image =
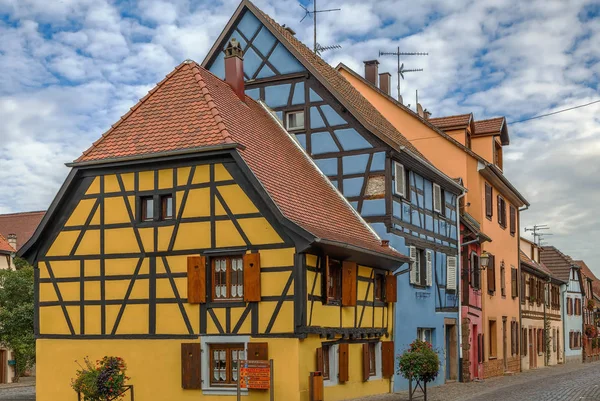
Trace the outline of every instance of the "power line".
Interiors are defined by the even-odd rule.
[[[537,116],[532,117],[517,121],[510,122],[507,124],[515,124],[535,119],[537,119],[557,114],[576,109],[588,106],[596,103],[600,103],[600,98],[599,100],[593,101],[589,103],[576,106],[565,109],[560,110],[553,112]]]

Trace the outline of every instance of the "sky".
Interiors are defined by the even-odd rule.
[[[73,161],[170,71],[185,59],[201,61],[239,3],[235,0],[170,1],[154,0],[0,0],[0,213],[47,209],[69,170],[63,163]],[[318,14],[318,42],[323,45],[339,44],[343,48],[324,53],[324,59],[334,66],[341,62],[363,74],[363,61],[378,58],[378,51],[428,51],[429,56],[403,56],[405,68],[424,68],[423,72],[407,73],[401,86],[405,103],[414,108],[417,89],[420,103],[436,117],[472,112],[477,120],[504,115],[510,123],[600,99],[600,3],[593,0],[460,0],[444,1],[422,0],[319,0],[319,9],[338,8],[342,11]],[[505,147],[504,173],[532,205],[522,215],[522,228],[545,223],[551,228],[545,241],[576,259],[583,259],[600,276],[600,220],[596,208],[600,200],[600,103],[557,115],[509,125],[510,146]],[[312,8],[309,0],[258,0],[254,3],[281,23],[293,28],[300,39],[312,47],[312,19],[300,21],[305,14],[300,4]],[[395,57],[380,57],[380,72],[395,72]]]

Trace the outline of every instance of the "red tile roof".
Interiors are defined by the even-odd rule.
[[[84,161],[136,156],[149,157],[165,152],[230,143],[240,144],[239,153],[286,218],[292,221],[319,239],[347,244],[396,258],[406,258],[391,247],[381,247],[381,240],[312,162],[310,158],[265,108],[249,97],[242,103],[230,86],[194,62],[187,61],[179,66],[138,104],[79,160]]]
[[[36,211],[32,212],[27,212],[7,214],[0,214],[0,234],[6,238],[11,234],[15,234],[17,237],[17,250],[19,250],[31,237],[40,223],[46,211]]]
[[[503,127],[505,123],[505,117],[498,117],[494,118],[485,120],[479,120],[474,122],[475,129],[474,136],[490,134],[500,135]]]
[[[553,273],[542,263],[539,263],[530,258],[526,253],[521,250],[520,249],[520,253],[521,263],[524,263],[532,268],[537,270],[541,273],[554,277]]]
[[[571,257],[564,254],[556,248],[552,246],[545,246],[541,248],[540,260],[557,278],[568,283],[572,264],[573,264]]]
[[[456,115],[443,117],[431,118],[428,119],[428,122],[441,129],[464,128],[468,126],[473,118],[472,114],[468,114]]]
[[[192,73],[183,62],[143,98],[108,131],[75,161],[82,162],[104,159],[108,159],[196,148],[233,142],[210,95],[203,90],[189,90],[189,85],[203,86],[201,76]],[[176,74],[182,69],[186,69],[184,74]]]
[[[577,260],[573,262],[580,266],[582,274],[586,277],[592,280],[592,285],[593,291],[596,295],[600,295],[600,281],[591,270],[583,260]]]
[[[17,251],[10,245],[5,237],[1,234],[0,235],[0,252],[5,253],[13,253]]]

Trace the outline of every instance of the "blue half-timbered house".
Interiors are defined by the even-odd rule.
[[[372,227],[382,239],[401,252],[411,257],[411,265],[398,266],[398,299],[394,331],[395,353],[400,354],[416,337],[430,341],[439,352],[442,367],[436,385],[450,379],[458,379],[459,303],[457,276],[459,256],[458,237],[457,200],[464,189],[460,184],[433,167],[411,143],[386,120],[345,78],[297,39],[292,29],[283,27],[248,1],[243,0],[203,62],[203,66],[221,78],[225,75],[223,50],[232,37],[240,42],[244,51],[244,70],[247,94],[266,103],[280,119],[288,131],[294,133],[298,141],[322,171]],[[374,276],[369,284],[373,289],[361,304],[374,306],[377,302],[377,284]],[[396,376],[394,390],[408,388],[406,380]],[[355,310],[355,325],[361,325],[362,316],[360,305]]]

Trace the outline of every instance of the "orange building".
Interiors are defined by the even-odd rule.
[[[338,71],[435,166],[452,178],[461,179],[468,192],[462,201],[461,208],[480,224],[481,231],[492,240],[482,244],[482,250],[489,255],[488,267],[483,273],[480,287],[482,302],[482,328],[474,328],[468,325],[468,316],[462,316],[462,349],[475,347],[482,348],[483,377],[500,375],[507,371],[520,371],[519,345],[520,307],[518,286],[519,268],[519,212],[530,205],[503,174],[503,146],[509,145],[509,135],[504,117],[476,122],[471,114],[431,119],[426,111],[417,114],[390,96],[389,77],[388,73],[378,74],[376,61],[365,62],[365,79],[342,63],[337,67]],[[464,331],[476,329],[483,336],[475,338]],[[381,76],[381,86],[376,85]],[[461,266],[461,274],[466,273]]]

